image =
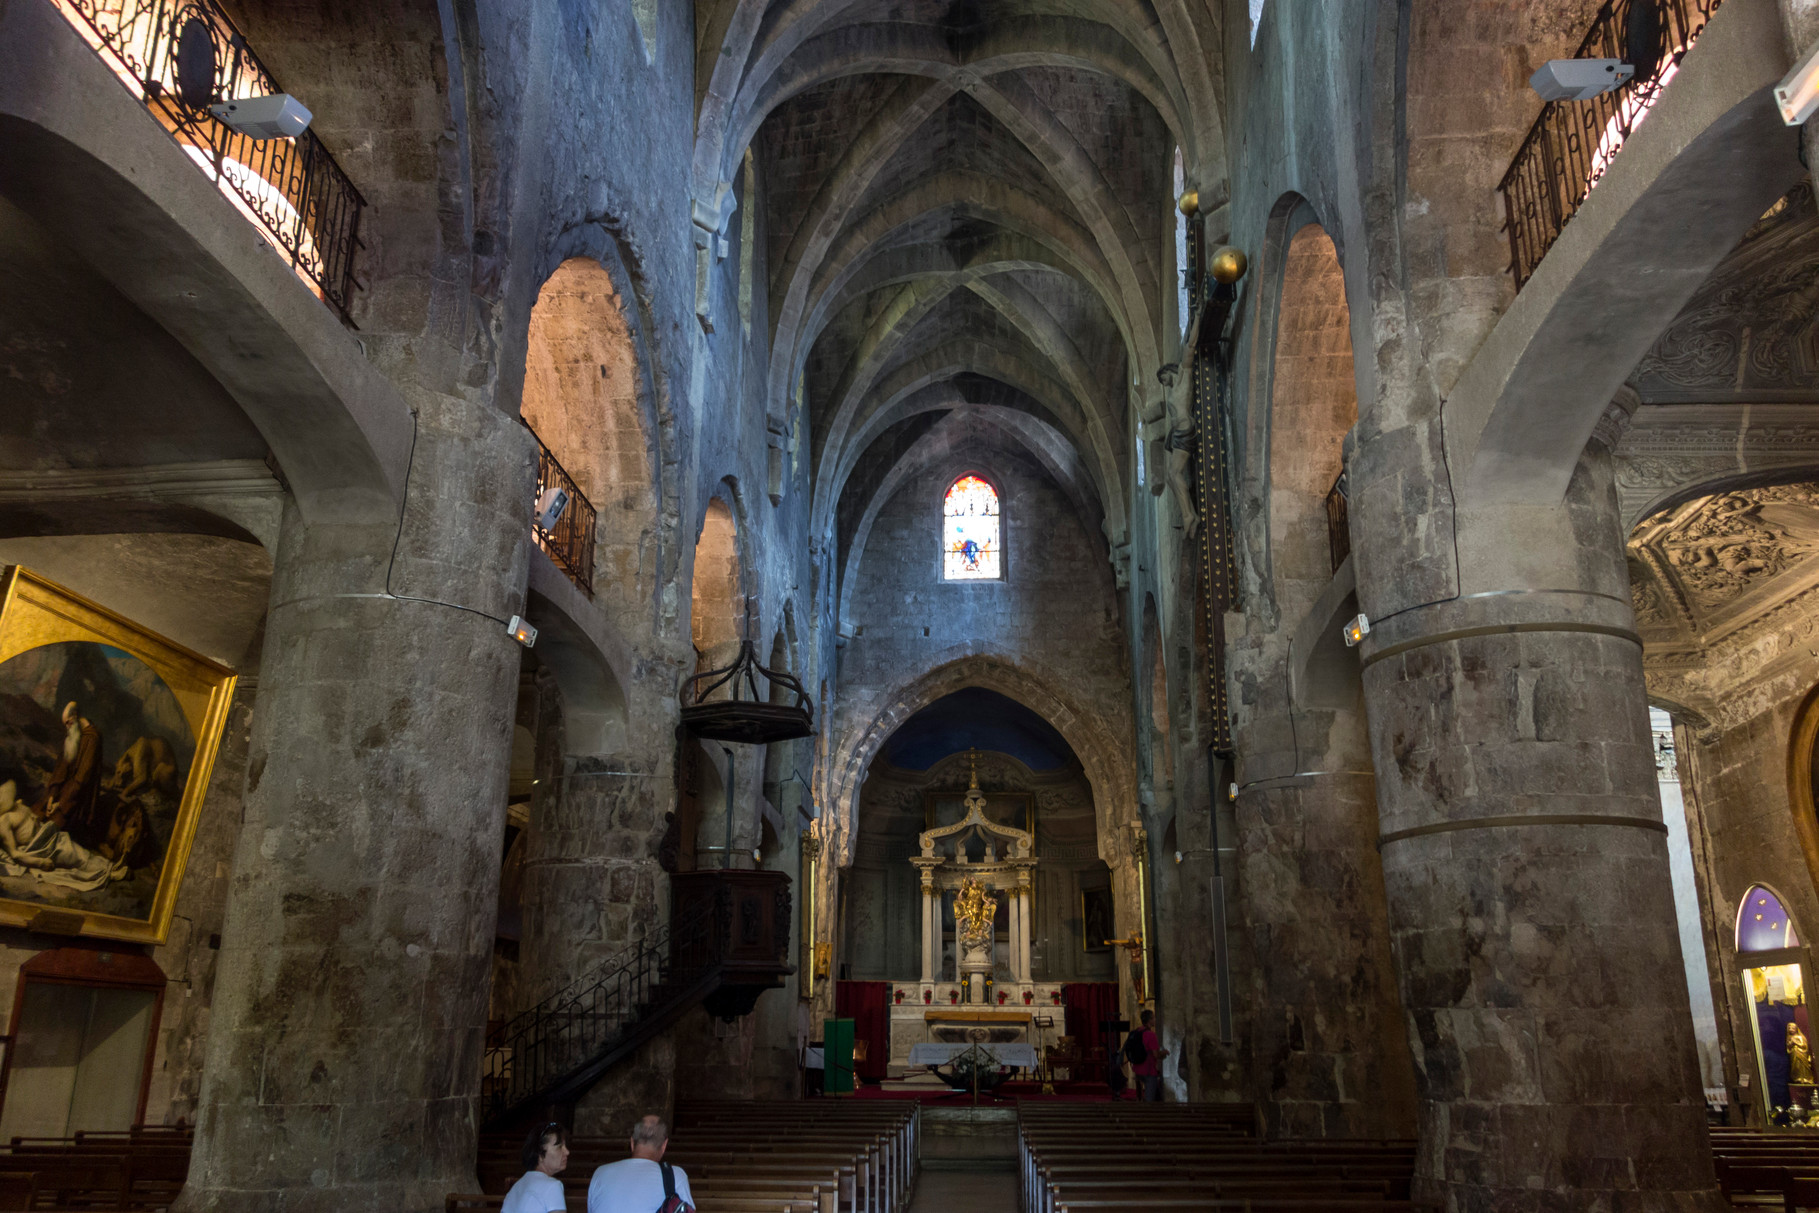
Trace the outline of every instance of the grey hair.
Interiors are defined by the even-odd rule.
[[[643,1117],[632,1127],[631,1136],[632,1144],[653,1148],[660,1146],[668,1139],[668,1126],[655,1113]]]

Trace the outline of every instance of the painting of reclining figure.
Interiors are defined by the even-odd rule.
[[[161,943],[168,928],[233,686],[233,672],[16,566],[0,574],[0,897],[0,922]]]

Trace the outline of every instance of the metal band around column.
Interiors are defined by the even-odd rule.
[[[1367,667],[1381,660],[1418,648],[1478,636],[1546,632],[1575,632],[1608,635],[1642,646],[1641,637],[1632,629],[1593,623],[1555,622],[1491,624],[1456,628],[1388,645],[1362,659],[1361,666]]]
[[[1518,814],[1433,823],[1381,835],[1376,843],[1379,850],[1390,843],[1421,836],[1459,831],[1527,826],[1614,826],[1640,828],[1667,834],[1668,828],[1663,821],[1612,815],[1578,814]]]

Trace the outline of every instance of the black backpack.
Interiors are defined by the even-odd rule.
[[[679,1197],[676,1190],[673,1169],[667,1162],[659,1162],[665,1190],[665,1201],[655,1213],[690,1213],[693,1207]]]
[[[1148,1051],[1143,1040],[1143,1033],[1141,1029],[1131,1031],[1124,1043],[1122,1050],[1124,1057],[1133,1065],[1140,1065],[1148,1058]]]

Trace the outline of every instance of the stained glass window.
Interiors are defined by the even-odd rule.
[[[960,477],[949,489],[943,502],[943,575],[946,580],[998,579],[1001,574],[1000,516],[998,494],[988,482],[974,475]]]

